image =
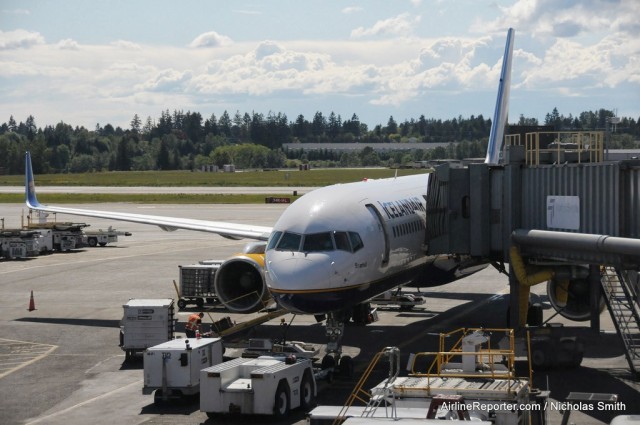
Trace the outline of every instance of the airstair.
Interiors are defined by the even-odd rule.
[[[393,384],[398,376],[400,368],[400,355],[398,347],[386,347],[376,354],[365,371],[352,392],[347,401],[334,420],[333,424],[336,425],[345,420],[347,411],[353,404],[357,400],[366,404],[364,410],[362,410],[361,417],[373,417],[379,407],[384,404],[385,412],[385,417],[397,419],[397,415],[395,405],[395,399],[392,388]],[[389,372],[388,376],[378,388],[382,390],[371,393],[363,389],[371,373],[375,368],[378,363],[384,357],[389,357]],[[388,399],[392,399],[390,404]]]
[[[640,318],[639,293],[637,283],[637,276],[634,277],[631,272],[623,270],[619,270],[612,267],[606,267],[603,272],[602,281],[605,296],[605,300],[617,331],[623,342],[626,356],[631,370],[636,376],[640,376]]]

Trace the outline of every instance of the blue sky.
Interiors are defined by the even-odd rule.
[[[6,122],[12,114],[18,122],[33,114],[39,127],[63,122],[93,129],[97,123],[128,127],[133,115],[157,119],[163,109],[201,112],[204,118],[229,112],[285,113],[291,122],[301,113],[310,121],[317,110],[328,116],[332,111],[348,120],[354,114],[371,127],[386,123],[391,115],[398,122],[423,116],[443,119],[476,115],[492,116],[502,54],[508,27],[516,31],[509,121],[516,121],[520,115],[541,119],[556,106],[564,116],[598,108],[617,109],[618,115],[640,118],[640,0],[542,0],[268,1],[140,1],[3,0],[0,4],[0,122]]]

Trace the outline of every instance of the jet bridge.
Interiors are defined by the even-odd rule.
[[[600,132],[563,132],[546,131],[506,135],[501,165],[471,164],[466,166],[446,164],[436,167],[428,186],[426,225],[424,250],[430,255],[447,254],[473,257],[478,260],[500,264],[509,263],[510,291],[510,322],[524,324],[530,285],[547,281],[547,291],[551,304],[561,315],[574,320],[591,320],[591,327],[599,331],[599,314],[605,301],[624,344],[632,371],[640,372],[640,318],[638,274],[640,259],[640,160],[608,161],[604,159],[604,134]]]

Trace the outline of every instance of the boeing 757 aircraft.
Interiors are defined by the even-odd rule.
[[[215,274],[215,291],[221,302],[230,310],[236,312],[253,312],[262,308],[266,300],[273,298],[278,305],[292,312],[318,315],[329,314],[328,325],[349,316],[353,309],[375,296],[395,287],[414,284],[423,287],[441,285],[458,279],[485,267],[467,258],[426,255],[424,249],[427,189],[430,176],[426,174],[334,185],[315,190],[299,198],[286,209],[272,228],[201,220],[91,210],[43,205],[37,201],[30,155],[26,152],[26,205],[33,210],[126,221],[156,225],[165,230],[187,229],[215,233],[231,239],[245,238],[260,241],[247,244],[245,251],[225,261]],[[486,163],[497,163],[506,120],[513,44],[513,28],[508,33],[496,106],[487,153]]]

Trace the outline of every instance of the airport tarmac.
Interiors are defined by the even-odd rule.
[[[143,378],[141,364],[124,364],[124,354],[118,346],[118,328],[124,305],[130,298],[177,298],[172,282],[178,279],[178,265],[195,263],[203,259],[223,259],[241,250],[245,242],[228,240],[213,234],[186,231],[164,232],[153,226],[88,218],[58,215],[57,221],[89,222],[91,230],[110,227],[134,233],[105,248],[84,248],[71,253],[57,253],[25,260],[0,262],[0,399],[1,424],[158,424],[247,423],[241,418],[227,418],[214,422],[198,409],[198,403],[159,408],[154,405],[152,396],[142,394]],[[436,350],[438,333],[465,327],[504,327],[508,289],[507,278],[490,267],[469,278],[430,290],[426,304],[408,312],[381,308],[378,322],[365,327],[348,326],[344,340],[346,353],[352,355],[356,363],[356,376],[351,380],[337,379],[331,384],[319,382],[319,404],[340,405],[346,400],[361,372],[375,353],[386,346],[400,346],[403,363],[411,352]],[[596,334],[580,326],[587,325],[554,318],[587,341],[585,356],[581,368],[534,373],[534,387],[551,390],[552,399],[563,401],[570,391],[617,393],[626,410],[616,412],[596,411],[574,411],[570,422],[578,424],[607,424],[617,414],[640,414],[640,384],[631,377],[619,340],[606,310],[601,316],[602,333]],[[81,208],[144,213],[272,226],[285,205],[145,205],[116,203],[91,205],[83,204]],[[295,316],[286,338],[322,345],[325,340],[323,327],[312,317]],[[5,227],[19,227],[23,204],[0,204],[0,217],[5,217]],[[277,320],[252,330],[252,337],[280,336],[283,329]],[[304,412],[293,412],[288,420],[271,424],[305,424]],[[236,321],[244,320],[242,315],[231,315],[215,310],[210,314],[213,319],[229,316]],[[546,302],[545,288],[541,286],[533,288],[540,301]],[[561,412],[550,410],[551,423],[560,424]],[[30,290],[34,293],[35,311],[28,312]],[[552,316],[553,310],[545,303],[544,318]],[[180,312],[178,316],[182,325],[189,312]],[[268,422],[263,418],[251,418],[254,423]],[[381,377],[387,372],[385,366],[381,368]]]

